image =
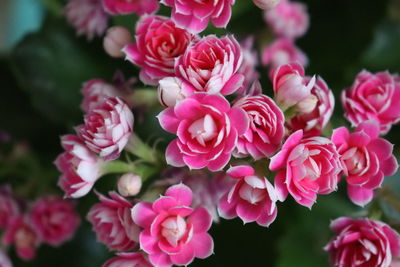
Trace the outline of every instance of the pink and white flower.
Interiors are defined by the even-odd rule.
[[[373,190],[381,186],[384,176],[389,176],[394,174],[398,168],[398,164],[393,152],[393,145],[383,138],[379,138],[379,125],[372,121],[360,123],[354,133],[350,133],[347,128],[341,127],[334,130],[331,139],[336,146],[340,155],[343,166],[343,172],[346,177],[348,185],[348,195],[353,202],[358,205],[363,206],[371,201],[373,197]]]
[[[181,79],[191,87],[193,92],[206,92],[212,94],[216,94],[220,93],[224,95],[228,95],[233,93],[243,86],[244,76],[238,72],[242,64],[243,56],[240,45],[232,35],[229,35],[219,38],[213,35],[208,35],[190,46],[182,56],[178,58],[175,64],[175,72],[177,77]]]
[[[328,138],[320,137],[312,137],[303,139],[303,133],[300,129],[288,137],[281,150],[271,160],[269,167],[271,171],[279,171],[275,178],[275,185],[277,192],[280,201],[284,201],[289,193],[290,193],[299,204],[311,208],[316,201],[317,194],[328,194],[336,190],[342,168],[339,154],[334,144]]]
[[[243,220],[244,223],[252,222],[256,221],[259,225],[268,227],[275,219],[277,215],[276,201],[278,200],[275,189],[265,177],[260,177],[256,175],[254,169],[249,166],[242,165],[231,167],[226,173],[237,181],[228,193],[225,194],[220,201],[219,206],[219,212],[222,217],[228,219],[239,217]]]
[[[81,139],[73,135],[67,135],[62,137],[61,138],[61,143],[65,151],[56,158],[55,164],[60,172],[62,172],[58,185],[64,190],[66,198],[67,197],[79,198],[87,194],[91,189],[96,181],[101,177],[102,173],[101,169],[102,167],[103,161],[87,148]]]
[[[308,29],[309,25],[309,17],[306,6],[304,4],[297,2],[293,2],[289,0],[282,0],[275,8],[265,11],[264,18],[266,22],[271,28],[274,33],[279,36],[288,38],[293,39],[298,38],[304,35]]]
[[[316,80],[315,84],[311,90],[311,95],[306,99],[298,103],[296,107],[297,115],[287,120],[286,126],[290,132],[293,132],[302,129],[305,137],[315,136],[319,136],[328,123],[333,113],[335,102],[333,94],[324,80],[318,76]],[[306,76],[306,83],[313,78]]]
[[[323,248],[328,252],[332,266],[348,267],[357,266],[363,266],[386,267],[392,266],[395,260],[400,257],[400,235],[388,225],[382,222],[365,218],[355,219],[344,217],[334,220],[331,224],[331,229],[335,232],[336,236]]]
[[[144,254],[139,252],[129,252],[125,253],[118,253],[117,256],[109,260],[105,263],[104,263],[103,267],[153,267],[153,265],[152,265]]]
[[[68,0],[67,4],[64,11],[67,19],[70,24],[73,25],[76,30],[78,35],[86,35],[89,40],[93,39],[95,36],[99,36],[103,35],[108,25],[108,21],[109,17],[105,12],[102,5],[102,0]]]
[[[154,265],[160,267],[169,267],[173,265],[188,265],[192,262],[194,258],[208,258],[213,252],[213,241],[211,237],[207,232],[210,228],[212,223],[212,218],[205,208],[199,208],[195,209],[191,208],[192,198],[192,192],[186,185],[180,184],[171,187],[167,189],[164,196],[162,196],[153,203],[147,202],[140,202],[133,207],[132,212],[132,217],[135,223],[144,228],[140,234],[140,248],[149,254],[150,262]]]
[[[275,98],[279,106],[285,110],[286,109],[293,106],[306,99],[311,95],[311,90],[315,84],[315,75],[310,79],[304,76],[304,68],[300,64],[296,63],[289,63],[291,64],[282,65],[278,67],[275,71],[273,78],[273,89],[275,94]]]
[[[245,157],[249,155],[257,160],[264,157],[270,157],[277,151],[281,144],[285,133],[284,123],[285,121],[284,116],[282,112],[272,99],[265,95],[259,94],[261,95],[249,96],[245,96],[239,99],[234,105],[234,107],[242,108],[246,113],[250,122],[250,126],[244,134],[239,137],[234,153],[235,157]]]
[[[102,0],[103,6],[105,11],[112,15],[119,15],[126,14],[135,13],[139,15],[150,14],[155,12],[158,10],[159,6],[158,0]]]
[[[232,152],[236,145],[239,136],[245,133],[249,126],[249,120],[247,115],[241,108],[235,107],[231,107],[228,101],[222,95],[211,95],[204,93],[197,93],[177,103],[174,107],[169,107],[157,115],[162,128],[170,133],[177,134],[177,138],[170,143],[166,150],[166,157],[167,163],[173,166],[178,167],[186,165],[192,169],[200,169],[206,167],[212,171],[217,171],[222,169],[229,162]]]
[[[397,123],[400,119],[400,79],[398,75],[393,75],[388,72],[379,72],[374,74],[364,70],[358,74],[352,86],[344,91],[342,93],[342,103],[346,112],[344,117],[351,122],[352,126],[357,126],[364,121],[369,120],[373,120],[380,124],[380,133],[383,135],[387,133],[393,124]]]
[[[110,192],[108,197],[98,194],[100,202],[94,205],[89,211],[87,218],[90,221],[97,236],[97,240],[107,246],[111,250],[125,252],[130,250],[137,246],[139,239],[139,235],[140,229],[133,221],[131,217],[131,209],[133,204],[115,192]]]
[[[120,154],[128,142],[133,129],[133,124],[134,118],[132,112],[127,104],[118,97],[110,97],[98,106],[89,111],[89,113],[85,115],[84,120],[85,124],[78,127],[77,131],[80,137],[82,138],[89,149],[98,154],[107,161],[113,160],[119,157]]]
[[[13,217],[17,216],[21,213],[21,209],[19,204],[16,198],[13,194],[10,186],[6,185],[7,186],[1,186],[0,189],[0,229],[8,227],[9,223],[9,222]]]
[[[132,43],[122,48],[127,60],[141,67],[140,75],[140,79],[143,83],[151,85],[157,85],[158,81],[162,78],[175,75],[174,67],[175,59],[183,54],[186,50],[190,43],[195,37],[184,29],[178,28],[172,20],[166,17],[160,16],[145,16],[139,20],[136,30],[136,43]]]
[[[202,32],[207,26],[210,20],[217,27],[222,28],[226,27],[231,17],[231,7],[235,2],[235,0],[218,0],[208,1],[188,0],[184,1],[178,0],[163,0],[160,2],[167,6],[172,7],[172,12],[171,16],[175,23],[181,27],[189,29],[191,32],[196,33]]]
[[[73,202],[54,196],[49,196],[37,200],[32,207],[30,214],[30,219],[34,228],[40,239],[44,242],[54,246],[58,246],[72,238],[80,223],[79,215],[76,211]]]

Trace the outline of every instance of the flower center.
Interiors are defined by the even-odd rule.
[[[169,244],[175,247],[177,246],[179,241],[183,238],[185,234],[187,229],[187,225],[185,220],[181,217],[178,215],[179,216],[170,217],[165,220],[162,224],[163,229],[162,230],[162,236],[167,240]]]
[[[217,127],[215,122],[212,117],[208,114],[206,116],[193,122],[191,126],[190,126],[188,130],[190,133],[192,138],[197,140],[199,144],[203,146],[207,145],[205,143],[210,140],[214,138],[217,134]]]
[[[256,204],[263,200],[265,197],[265,189],[262,189],[250,186],[250,185],[246,183],[244,184],[243,184],[239,190],[239,194],[241,198],[252,204]]]

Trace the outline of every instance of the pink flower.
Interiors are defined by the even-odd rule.
[[[306,99],[298,103],[296,107],[298,114],[292,118],[288,120],[286,125],[290,132],[292,132],[302,129],[305,137],[315,136],[319,136],[322,132],[326,125],[328,124],[333,112],[334,108],[335,100],[332,92],[326,83],[322,78],[318,76],[316,80],[315,84],[311,90],[311,95]],[[306,83],[311,80],[311,77],[306,77]]]
[[[175,23],[167,17],[159,16],[145,16],[139,20],[136,30],[136,43],[129,44],[123,48],[123,51],[126,55],[126,59],[136,65],[141,66],[140,79],[143,83],[151,85],[156,85],[161,78],[175,75],[174,65],[175,59],[183,54],[192,40],[194,39],[194,36],[184,29],[176,27]]]
[[[165,107],[171,107],[175,105],[178,101],[182,100],[193,93],[191,87],[184,83],[181,79],[174,77],[167,77],[159,80],[158,93],[158,99],[161,105]]]
[[[240,45],[232,35],[230,35],[219,38],[213,35],[208,35],[189,47],[183,55],[176,60],[175,69],[176,76],[192,87],[192,92],[207,92],[211,94],[215,94],[219,93],[226,95],[233,93],[241,87],[244,80],[244,76],[238,72],[242,64],[243,57]]]
[[[103,47],[107,54],[115,58],[123,58],[125,54],[123,53],[122,49],[127,45],[132,42],[132,35],[128,29],[124,27],[120,26],[115,26],[111,27],[107,30],[106,35],[103,40]]]
[[[61,143],[65,151],[56,158],[55,164],[60,172],[62,172],[58,184],[64,191],[67,197],[79,198],[85,195],[90,191],[94,184],[100,177],[102,175],[101,170],[103,162],[93,153],[87,148],[81,139],[73,135],[67,135],[62,137],[61,138]]]
[[[112,15],[117,15],[135,13],[139,15],[155,13],[158,10],[159,6],[158,0],[102,0],[104,10]]]
[[[392,266],[392,261],[400,257],[400,236],[394,229],[382,222],[365,218],[355,219],[345,217],[341,217],[333,221],[330,226],[336,235],[324,248],[329,254],[332,266],[344,267],[363,266],[386,267]]]
[[[20,206],[17,200],[13,194],[10,186],[6,185],[7,186],[1,186],[0,189],[0,229],[8,227],[9,223],[10,220],[14,217],[19,215],[21,211]]]
[[[86,35],[89,40],[93,39],[95,36],[99,36],[103,35],[106,29],[108,24],[108,20],[109,16],[104,12],[101,0],[68,0],[68,4],[66,6],[64,11],[67,19],[70,24],[74,26],[76,30],[78,35]]]
[[[331,139],[336,146],[343,162],[343,169],[348,185],[348,195],[353,202],[358,205],[363,206],[371,201],[373,197],[373,190],[381,186],[384,176],[391,176],[398,170],[398,164],[393,152],[393,145],[383,138],[379,138],[379,125],[372,121],[362,123],[356,128],[355,132],[350,134],[344,126],[334,130]]]
[[[266,11],[264,16],[265,20],[275,34],[279,36],[288,38],[293,39],[303,36],[307,30],[309,26],[309,16],[305,5],[301,3],[297,2],[293,2],[288,0],[283,0],[274,8]]]
[[[234,105],[234,107],[242,108],[246,113],[250,122],[250,126],[246,132],[239,137],[234,153],[235,157],[245,157],[249,155],[257,160],[266,157],[270,157],[277,151],[281,144],[285,133],[284,126],[285,119],[282,112],[272,99],[265,95],[259,94],[261,95],[249,96],[245,96],[239,99]]]
[[[41,240],[53,246],[57,246],[72,238],[80,223],[79,215],[76,211],[72,201],[62,199],[54,196],[46,197],[40,199],[35,202],[30,213],[30,219],[35,230]]]
[[[173,166],[178,167],[186,165],[193,169],[199,169],[206,167],[212,171],[221,170],[229,161],[231,157],[231,153],[235,147],[237,142],[238,136],[244,134],[248,128],[249,124],[248,118],[244,111],[236,106],[231,108],[228,101],[223,97],[219,95],[211,95],[204,93],[197,93],[177,103],[174,107],[170,107],[161,112],[158,116],[159,121],[163,129],[171,133],[177,134],[178,138],[172,141],[168,146],[166,150],[166,157],[167,163]]]
[[[238,71],[238,74],[242,74],[244,77],[243,85],[238,91],[238,93],[245,94],[248,89],[252,84],[258,80],[259,74],[256,69],[258,64],[258,58],[257,51],[253,49],[254,41],[254,37],[247,37],[241,44],[242,51],[243,55],[243,61],[241,66]]]
[[[32,260],[36,255],[36,249],[39,245],[40,241],[34,229],[28,221],[26,217],[18,216],[12,218],[8,227],[5,232],[3,237],[3,241],[6,245],[10,245],[15,244],[16,251],[19,257],[25,260]]]
[[[336,190],[342,168],[339,155],[334,144],[329,139],[322,137],[312,137],[304,139],[302,129],[289,136],[281,150],[272,158],[269,166],[270,170],[275,171],[279,170],[275,178],[275,185],[279,199],[283,201],[287,196],[289,192],[299,204],[311,208],[315,202],[318,194],[328,194]]]
[[[0,250],[0,266],[3,267],[11,267],[13,266],[11,262],[11,261],[8,256],[4,251]]]
[[[121,253],[117,254],[117,256],[107,261],[103,266],[104,267],[153,267],[153,265],[148,261],[147,257],[142,254],[143,253],[135,252],[130,252],[126,253]]]
[[[265,47],[264,48],[262,54],[262,61],[263,65],[271,67],[270,72],[270,76],[272,76],[275,69],[281,65],[289,64],[290,63],[297,62],[301,65],[305,67],[308,63],[308,59],[306,55],[297,47],[292,39],[284,38],[279,38],[271,44]]]
[[[222,218],[230,219],[238,216],[242,219],[244,223],[252,222],[256,221],[259,225],[268,227],[275,219],[277,215],[277,209],[276,205],[277,197],[275,189],[265,177],[256,176],[253,168],[249,166],[241,165],[232,167],[227,172],[228,175],[237,180],[237,181],[228,193],[225,194],[220,201],[219,206],[219,212]]]
[[[213,241],[211,237],[207,232],[210,228],[212,223],[212,218],[205,208],[192,209],[190,206],[192,202],[192,191],[186,186],[182,184],[178,184],[167,189],[165,196],[162,196],[153,203],[147,202],[141,202],[135,205],[132,211],[132,218],[138,225],[144,228],[140,234],[140,248],[149,254],[150,263],[158,267],[168,267],[174,265],[188,265],[192,262],[194,258],[206,258],[212,254],[213,250]]]
[[[210,19],[216,27],[225,28],[230,20],[231,14],[231,6],[234,4],[235,0],[217,0],[209,1],[187,0],[183,1],[179,0],[163,0],[161,1],[164,5],[172,7],[172,12],[171,16],[175,23],[181,27],[189,29],[191,32],[196,33],[202,32],[207,26]]]
[[[134,118],[132,112],[126,103],[118,97],[111,97],[106,99],[103,103],[89,111],[89,113],[85,115],[84,120],[85,124],[78,127],[77,131],[79,135],[84,141],[88,148],[94,152],[97,153],[107,161],[113,160],[119,157],[120,153],[128,142],[130,136],[133,130],[133,124]]]
[[[104,244],[111,250],[126,252],[137,246],[139,239],[139,227],[133,222],[130,214],[133,204],[115,192],[109,192],[109,198],[98,193],[98,195],[100,202],[91,207],[87,216],[87,218],[91,223],[93,227],[93,231],[96,233],[98,241]]]
[[[353,126],[357,126],[362,122],[368,120],[373,120],[380,124],[380,134],[384,135],[390,130],[391,126],[400,120],[400,78],[396,75],[392,75],[388,72],[380,72],[373,74],[364,70],[357,75],[356,79],[351,87],[342,92],[342,103],[346,112],[345,115],[346,119],[350,121]]]
[[[304,76],[304,70],[302,66],[297,63],[289,63],[291,64],[282,65],[276,69],[273,78],[273,88],[278,105],[285,109],[289,107],[293,106],[306,99],[311,95],[311,90],[314,86],[315,82],[315,76],[309,79]]]

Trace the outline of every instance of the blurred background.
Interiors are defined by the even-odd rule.
[[[112,59],[103,52],[101,37],[88,42],[85,37],[77,37],[73,28],[67,24],[62,12],[65,2],[58,0],[0,0],[0,184],[9,183],[23,194],[33,199],[44,192],[62,193],[56,186],[59,174],[52,163],[61,150],[59,136],[72,132],[72,127],[81,123],[82,114],[79,108],[81,98],[80,89],[83,82],[98,77],[110,80],[115,70],[120,69],[127,75],[137,75],[138,69],[122,60]],[[351,85],[356,74],[362,70],[400,72],[400,0],[338,0],[334,1],[318,0],[296,0],[307,5],[311,20],[309,32],[296,42],[309,58],[310,63],[306,71],[310,74],[319,74],[325,79],[335,93],[336,105],[332,126],[347,125],[342,116],[343,112],[339,99],[341,90]],[[319,267],[328,265],[327,257],[322,248],[331,237],[329,222],[339,216],[363,215],[361,211],[347,199],[345,187],[341,185],[337,193],[319,197],[318,202],[311,211],[290,200],[279,206],[277,220],[267,229],[254,224],[243,225],[239,220],[223,221],[213,227],[211,233],[215,241],[215,255],[205,260],[196,260],[191,266],[233,267],[238,266]],[[35,260],[28,263],[21,261],[10,251],[14,266],[61,267],[80,266],[84,267],[99,266],[112,255],[100,244],[96,243],[95,237],[84,217],[88,209],[96,200],[93,193],[77,202],[84,222],[73,240],[59,248],[41,247]],[[250,34],[268,37],[268,31],[262,17],[262,11],[256,8],[250,0],[237,0],[233,10],[233,16],[227,30],[242,38]],[[382,210],[384,218],[399,229],[400,223],[399,202],[390,203],[380,200],[372,203],[370,208]],[[157,110],[145,114],[145,121],[153,125],[137,131],[143,136],[156,132],[162,132],[153,117]],[[131,15],[113,18],[111,23],[127,26],[133,31],[138,17]],[[395,146],[395,155],[400,156],[400,126],[394,126],[387,137]],[[385,179],[396,195],[400,192],[400,175]],[[260,68],[263,87],[267,94],[272,91],[266,69]],[[99,188],[112,188],[116,181],[103,181]],[[210,28],[203,34],[223,31]],[[165,15],[170,11],[162,9]]]

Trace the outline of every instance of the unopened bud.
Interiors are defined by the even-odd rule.
[[[254,4],[260,8],[261,9],[266,10],[271,9],[275,7],[279,4],[280,0],[253,0]]]
[[[167,77],[165,78],[164,78],[159,81],[158,94],[159,101],[163,106],[168,107],[174,106],[177,102],[178,101],[184,99],[186,96],[184,92],[184,88],[181,80],[177,78],[173,77]]]
[[[103,46],[105,51],[112,57],[118,58],[122,58],[126,55],[122,52],[122,48],[128,44],[132,42],[132,36],[128,29],[124,27],[119,26],[115,26],[108,29],[106,35],[103,40]]]
[[[134,196],[138,194],[140,192],[142,184],[142,181],[140,176],[132,173],[128,173],[121,176],[118,181],[118,191],[121,195],[125,197]]]

